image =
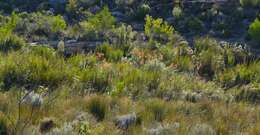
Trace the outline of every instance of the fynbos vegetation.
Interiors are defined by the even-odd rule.
[[[260,26],[260,0],[230,0],[200,1],[178,0],[38,0],[23,1],[14,0],[0,0],[0,7],[0,135],[127,135],[241,135],[260,135],[260,53]]]

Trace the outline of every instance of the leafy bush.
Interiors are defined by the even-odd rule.
[[[80,23],[80,25],[83,29],[83,30],[84,37],[91,39],[95,39],[99,38],[100,33],[101,35],[105,32],[113,28],[115,24],[116,20],[115,19],[112,15],[108,8],[109,7],[105,7],[104,9],[95,15],[91,17],[87,20]]]
[[[222,70],[225,67],[224,62],[224,57],[222,48],[219,45],[217,41],[211,38],[207,37],[205,38],[200,38],[196,40],[195,41],[195,53],[197,57],[196,61],[194,62],[197,62],[197,68],[196,70],[198,71],[199,75],[212,79],[217,72]]]
[[[66,29],[67,25],[65,21],[62,16],[59,15],[55,16],[47,13],[43,13],[38,12],[34,13],[30,13],[32,14],[27,13],[23,13],[19,14],[20,21],[19,19],[17,26],[15,30],[18,34],[23,36],[27,38],[27,39],[36,40],[48,38],[57,38],[58,35],[60,35],[60,33]]]
[[[156,39],[157,38],[162,39],[166,38],[167,40],[172,34],[173,36],[174,28],[172,26],[168,25],[168,23],[163,21],[162,19],[155,19],[152,17],[148,15],[147,14],[145,21],[146,19],[145,28],[145,33],[152,41],[152,39]]]
[[[255,20],[249,27],[249,28],[248,32],[250,36],[251,36],[253,40],[258,41],[256,42],[260,43],[260,37],[259,39],[260,35],[260,23],[259,19],[255,19]]]

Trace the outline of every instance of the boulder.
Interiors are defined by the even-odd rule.
[[[124,129],[127,129],[132,125],[136,124],[137,120],[137,117],[135,113],[131,114],[129,114],[116,117],[115,124],[118,128],[126,130]]]
[[[27,95],[26,95],[22,101],[22,104],[27,104],[32,106],[33,107],[39,107],[43,104],[43,100],[42,96],[36,93],[32,92],[31,92]]]

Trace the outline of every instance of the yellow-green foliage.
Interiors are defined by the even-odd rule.
[[[69,77],[67,73],[66,72],[66,66],[64,66],[64,60],[61,58],[57,58],[56,56],[52,56],[52,60],[48,58],[50,54],[43,54],[46,52],[36,54],[32,52],[25,53],[21,52],[13,52],[9,54],[6,56],[2,55],[1,66],[0,75],[1,73],[1,81],[5,89],[8,89],[16,85],[21,86],[34,87],[39,85],[56,86],[64,80],[69,79]],[[39,48],[37,51],[39,52]]]
[[[172,35],[174,31],[174,28],[168,24],[169,23],[163,21],[163,19],[155,19],[151,16],[147,15],[145,21],[146,19],[145,27],[144,25],[145,29],[145,33],[148,37],[153,38],[157,36],[164,36],[168,37]]]
[[[258,41],[256,42],[260,43],[260,37],[259,39],[260,35],[260,23],[259,19],[255,19],[255,20],[249,27],[249,31],[248,32],[250,36],[251,36],[253,40]]]

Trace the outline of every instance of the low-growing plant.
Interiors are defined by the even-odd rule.
[[[0,51],[6,53],[10,51],[16,51],[20,49],[24,46],[25,46],[25,41],[21,38],[15,35],[12,35],[10,36],[5,39],[1,41],[0,42]]]
[[[109,61],[113,61],[117,62],[115,61],[120,61],[123,56],[124,52],[119,49],[114,49],[111,45],[107,44],[104,44],[96,48],[96,53],[102,53],[106,59],[107,60]]]
[[[88,110],[98,121],[102,121],[106,116],[108,112],[109,108],[109,99],[107,97],[99,96],[92,96],[94,97],[89,97],[91,98],[87,100],[87,106],[86,106]]]
[[[145,104],[145,111],[143,115],[145,116],[143,117],[148,117],[150,116],[152,121],[155,120],[160,122],[164,120],[167,115],[168,112],[167,103],[165,103],[165,101],[158,99],[150,99],[152,100],[148,100]]]

